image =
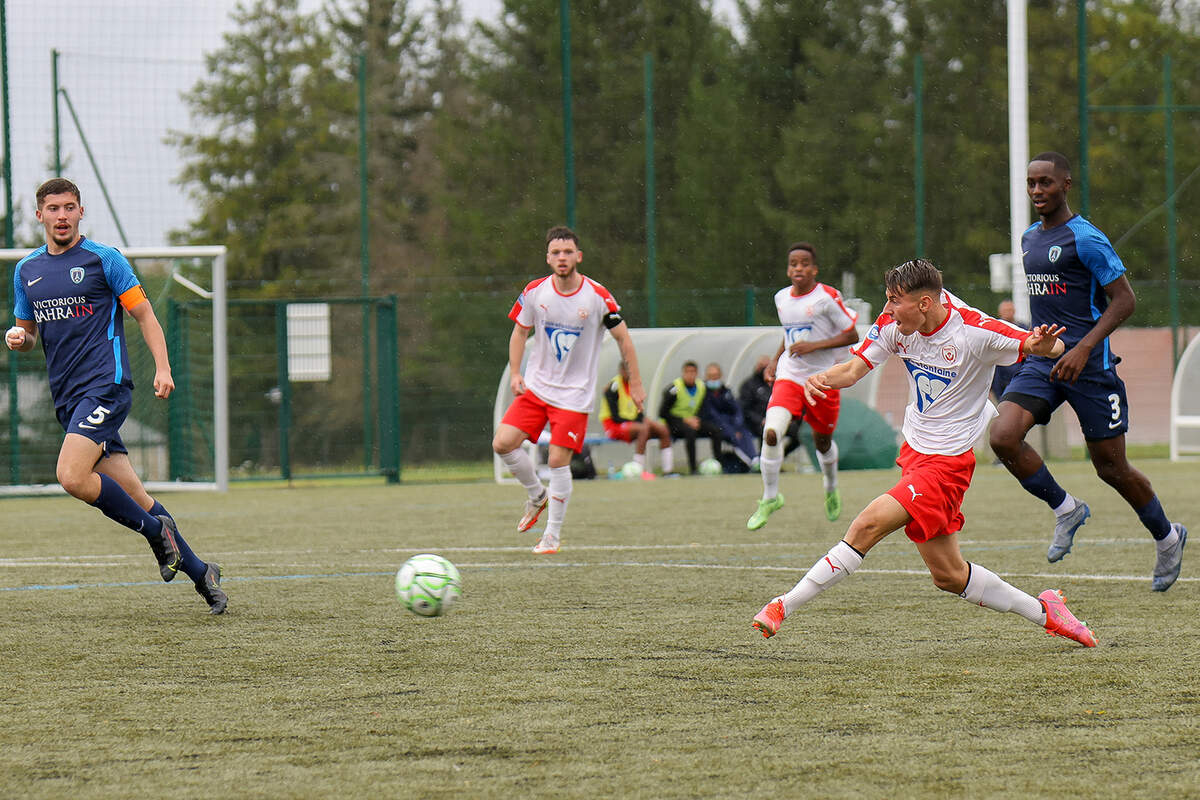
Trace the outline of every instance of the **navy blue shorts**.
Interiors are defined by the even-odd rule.
[[[1049,378],[1054,362],[1046,359],[1030,359],[1007,385],[1003,400],[1013,402],[1029,411],[1037,424],[1047,424],[1053,411],[1066,401],[1076,413],[1085,440],[1103,440],[1125,434],[1128,429],[1128,413],[1126,387],[1113,368],[1102,370],[1085,370],[1074,384]]]
[[[66,432],[80,434],[103,446],[106,455],[129,452],[118,433],[131,408],[131,390],[123,385],[113,384],[110,388],[87,395],[73,406],[67,406],[57,410],[57,417]]]

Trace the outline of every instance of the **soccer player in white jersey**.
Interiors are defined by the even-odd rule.
[[[757,509],[747,522],[748,529],[757,530],[765,525],[769,516],[784,505],[784,497],[779,491],[779,475],[784,456],[782,441],[793,417],[810,425],[823,477],[826,517],[832,522],[841,514],[841,499],[837,484],[838,448],[832,437],[840,411],[840,394],[836,389],[813,401],[807,400],[803,386],[808,377],[833,366],[844,357],[845,348],[857,342],[857,314],[846,307],[840,291],[817,281],[818,266],[815,248],[807,242],[798,242],[789,247],[787,273],[792,284],[775,294],[775,302],[784,334],[782,342],[763,376],[774,384],[764,421],[760,463],[764,490]]]
[[[508,315],[515,322],[509,344],[510,383],[514,398],[494,436],[493,449],[529,494],[517,531],[529,531],[549,504],[548,523],[532,552],[549,555],[558,552],[564,516],[572,489],[571,456],[581,451],[596,393],[598,355],[606,328],[615,339],[629,371],[629,394],[640,412],[644,406],[645,395],[633,342],[614,297],[600,284],[577,271],[583,256],[576,233],[562,225],[547,232],[547,261],[552,273],[527,284]],[[531,458],[520,445],[527,439],[535,443],[548,422],[551,433],[548,462],[550,473],[549,488],[542,486]],[[524,374],[520,371],[527,339],[533,337],[533,346]]]
[[[1011,611],[1055,634],[1091,647],[1097,643],[1093,632],[1067,609],[1060,591],[1048,589],[1036,598],[1015,587],[982,566],[963,560],[956,535],[965,521],[959,508],[976,466],[972,446],[997,412],[987,397],[994,367],[1022,359],[1025,355],[1058,356],[1065,348],[1058,338],[1064,329],[1055,325],[1039,325],[1030,333],[982,314],[943,290],[941,272],[922,258],[891,268],[885,275],[887,301],[880,317],[850,360],[808,378],[804,389],[811,399],[854,384],[891,355],[901,358],[910,376],[910,400],[903,423],[904,444],[897,462],[903,471],[899,483],[870,503],[852,522],[844,538],[819,559],[792,590],[766,604],[752,623],[767,638],[777,633],[786,615],[857,570],[868,550],[901,526],[917,547],[937,588],[957,594],[970,603],[1000,611]]]

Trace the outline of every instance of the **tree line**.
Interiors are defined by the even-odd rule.
[[[1009,249],[1006,8],[1004,0],[739,1],[733,27],[716,16],[709,0],[574,0],[570,13],[577,221],[585,252],[584,269],[615,292],[641,296],[647,281],[644,60],[652,57],[657,284],[664,297],[699,289],[784,286],[785,247],[799,238],[815,243],[829,282],[854,272],[862,295],[876,302],[882,269],[915,255],[915,183],[919,157],[924,169],[924,252],[945,270],[950,286],[987,285],[987,255]],[[298,0],[254,0],[235,11],[235,29],[207,59],[207,75],[186,96],[199,125],[173,135],[187,165],[178,179],[198,200],[201,213],[175,241],[226,244],[234,293],[273,297],[358,294],[360,287],[360,132],[367,145],[366,212],[369,225],[370,293],[402,296],[401,349],[405,384],[486,392],[504,363],[508,309],[524,282],[545,273],[543,233],[565,215],[559,0],[504,0],[500,19],[467,25],[457,0],[328,0],[314,11]],[[1165,115],[1160,111],[1092,111],[1090,118],[1091,218],[1116,242],[1135,282],[1166,280]],[[1162,106],[1163,56],[1172,55],[1174,103],[1199,103],[1197,4],[1170,0],[1093,0],[1087,4],[1089,103],[1094,106]],[[1076,0],[1029,0],[1029,147],[1079,157]],[[1199,191],[1187,180],[1200,166],[1200,112],[1173,114],[1180,277],[1200,280],[1194,259]],[[923,61],[923,150],[915,152],[915,60]],[[366,128],[359,131],[359,75],[365,65]]]

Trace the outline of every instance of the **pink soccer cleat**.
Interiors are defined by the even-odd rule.
[[[1069,638],[1087,647],[1095,647],[1097,643],[1096,635],[1065,606],[1065,598],[1059,590],[1047,589],[1038,596],[1046,614],[1045,628],[1048,634]]]
[[[764,638],[769,638],[777,633],[784,619],[784,611],[781,599],[777,598],[765,606],[753,619],[752,626],[760,631]]]

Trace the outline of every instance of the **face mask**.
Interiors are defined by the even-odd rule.
[[[722,388],[723,384],[722,380],[717,379],[715,380],[706,380],[705,383],[708,388],[712,390],[718,390]]]

